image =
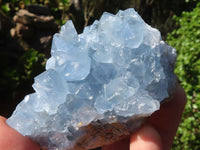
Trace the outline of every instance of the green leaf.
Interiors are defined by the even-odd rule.
[[[2,5],[1,8],[3,11],[7,13],[10,12],[10,8],[7,2],[6,4]]]
[[[200,149],[200,109],[200,41],[200,3],[198,3],[196,7],[190,12],[183,12],[181,17],[175,16],[173,17],[176,22],[180,27],[168,35],[167,40],[169,44],[177,49],[177,54],[178,54],[175,72],[179,78],[181,84],[184,88],[187,95],[188,100],[186,106],[185,111],[182,118],[182,121],[178,130],[172,149],[177,150],[183,150],[181,149],[188,150],[196,150]],[[188,0],[189,3],[192,0]]]

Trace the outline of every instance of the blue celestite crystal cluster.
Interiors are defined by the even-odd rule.
[[[160,107],[160,102],[172,96],[176,86],[176,77],[173,72],[176,59],[176,50],[165,43],[161,38],[160,32],[146,24],[134,9],[132,8],[126,10],[120,11],[115,15],[105,12],[102,16],[99,21],[95,21],[92,25],[85,28],[82,34],[77,33],[71,20],[61,27],[61,32],[54,35],[52,44],[51,55],[46,64],[46,71],[36,77],[33,86],[35,93],[26,96],[22,102],[17,107],[13,114],[7,121],[9,125],[17,130],[22,134],[28,136],[42,146],[51,150],[57,149],[60,150],[71,149],[75,150],[82,149],[89,149],[111,143],[115,140],[119,139],[118,136],[127,135],[127,131],[131,128],[135,129],[139,127],[145,117],[149,116]],[[134,122],[130,127],[130,119]],[[110,138],[106,137],[109,131]]]

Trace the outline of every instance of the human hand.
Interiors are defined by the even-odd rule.
[[[186,97],[183,88],[179,86],[177,89],[173,99],[170,101],[165,103],[161,106],[160,110],[154,113],[149,119],[146,125],[145,125],[135,133],[131,137],[115,143],[111,145],[103,147],[102,150],[158,150],[168,150],[170,149],[179,124],[181,119],[182,114],[185,106],[186,101]],[[10,127],[5,123],[6,119],[0,116],[0,149],[11,150],[40,150],[39,146],[32,142],[28,137],[24,137],[15,130]]]
[[[131,135],[132,136],[128,138],[120,141],[108,146],[106,146],[101,150],[170,150],[172,145],[173,141],[175,135],[179,124],[181,120],[181,118],[186,102],[186,96],[184,91],[180,84],[177,88],[175,93],[173,99],[161,105],[161,108],[153,114],[152,115],[144,126],[135,133]]]
[[[39,146],[32,142],[29,138],[22,135],[15,130],[8,126],[5,121],[7,120],[5,118],[0,116],[0,149],[3,150],[40,150]]]

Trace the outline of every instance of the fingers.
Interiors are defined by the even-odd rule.
[[[131,136],[130,150],[138,150],[136,149],[143,150],[170,150],[172,145],[173,141],[175,135],[179,124],[181,120],[182,113],[183,113],[186,102],[186,96],[184,91],[182,87],[179,85],[172,100],[169,101],[161,105],[161,106],[160,110],[156,112],[152,115],[148,121],[148,125],[145,126]],[[151,125],[153,126],[148,126]]]
[[[162,150],[162,143],[161,138],[159,134],[155,129],[150,126],[143,126],[142,128],[131,136],[130,145],[130,150]]]
[[[138,131],[132,135],[130,140],[128,138],[116,143],[103,148],[101,150],[129,150],[129,144],[130,146],[130,150],[162,150],[162,149],[166,150],[170,149],[179,124],[181,119],[182,114],[185,106],[186,100],[186,96],[184,91],[182,87],[178,86],[175,94],[172,100],[161,105],[160,110],[156,112],[152,115],[148,121],[148,125],[144,126]],[[6,119],[0,116],[0,148],[3,148],[7,150],[37,150],[41,149],[28,138],[23,136],[13,129],[6,124]]]
[[[0,149],[11,150],[38,150],[40,149],[39,146],[34,143],[27,137],[25,137],[20,134],[16,131],[7,125],[5,121],[6,121],[6,119],[0,116]]]
[[[130,141],[130,137],[128,137],[124,139],[113,144],[103,147],[101,150],[129,150]]]
[[[158,131],[161,137],[163,145],[164,150],[168,150],[171,148],[173,141],[175,135],[179,124],[181,120],[182,113],[183,113],[186,102],[186,96],[184,91],[182,87],[180,86],[178,86],[174,96],[172,100],[161,105],[161,106],[160,110],[154,113],[150,118],[148,122],[150,124]]]
[[[160,110],[154,113],[149,119],[147,123],[148,124],[144,126],[138,131],[131,136],[130,145],[128,139],[125,140],[126,142],[123,141],[117,142],[111,145],[105,147],[101,150],[129,150],[126,145],[130,146],[130,150],[168,150],[171,148],[173,141],[175,135],[179,124],[181,120],[181,118],[186,102],[186,96],[184,91],[182,87],[178,86],[173,98],[173,99],[161,105],[161,106]]]
[[[131,138],[129,137],[123,140],[119,141],[115,143],[102,148],[102,150],[162,150],[162,143],[161,138],[158,132],[152,127],[148,125],[149,126],[144,126],[139,130],[131,136]]]

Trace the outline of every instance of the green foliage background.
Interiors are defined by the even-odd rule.
[[[177,49],[178,57],[175,71],[180,81],[186,92],[187,96],[187,102],[185,110],[180,127],[179,127],[177,135],[174,142],[173,149],[176,150],[200,150],[200,3],[198,3],[196,8],[190,12],[183,12],[181,17],[174,16],[174,20],[175,19],[179,28],[175,30],[168,36],[167,40],[169,44]]]
[[[55,17],[55,21],[59,26],[65,23],[67,19],[72,19],[79,33],[83,29],[84,25],[88,25],[101,16],[102,12],[107,11],[115,13],[120,9],[124,9],[130,7],[135,7],[146,21],[153,26],[159,28],[169,44],[177,49],[178,57],[175,71],[180,81],[186,92],[188,101],[187,102],[185,111],[183,115],[182,120],[173,144],[173,150],[200,150],[200,1],[196,0],[179,0],[175,1],[171,0],[153,0],[149,1],[145,0],[81,0],[81,5],[76,7],[76,6],[71,5],[71,0],[0,0],[0,20],[3,15],[7,19],[12,18],[16,11],[30,4],[36,4],[49,7],[53,16]],[[1,99],[0,102],[5,102],[9,107],[12,103],[16,104],[22,99],[24,95],[32,92],[31,85],[33,82],[33,78],[44,70],[46,58],[45,54],[32,48],[27,51],[23,50],[19,52],[10,52],[9,56],[5,56],[1,49],[0,52],[0,67],[2,70],[0,73],[0,85],[1,98],[4,97],[4,101]],[[0,31],[0,42],[2,37],[10,40],[6,32],[2,34]],[[180,13],[184,10],[190,10],[194,8],[191,12],[187,12]],[[170,17],[176,14],[174,17],[174,22]],[[169,32],[173,30],[174,31],[166,36],[168,31]],[[195,8],[193,6],[198,2],[198,3]],[[10,58],[14,55],[17,55],[13,58]],[[177,25],[173,25],[175,21]],[[13,107],[10,111],[15,108]]]

